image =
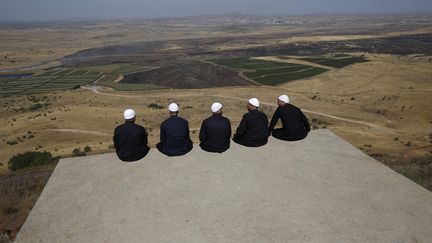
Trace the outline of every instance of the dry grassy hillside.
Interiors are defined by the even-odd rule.
[[[372,62],[354,65],[344,69],[333,70],[311,79],[288,83],[278,87],[254,87],[218,88],[199,90],[171,90],[132,92],[119,92],[107,89],[98,94],[90,90],[78,90],[36,95],[40,100],[36,101],[30,96],[23,96],[4,98],[4,104],[0,109],[2,115],[0,133],[2,146],[7,148],[0,156],[4,168],[9,158],[15,154],[31,150],[46,150],[58,155],[68,156],[74,148],[83,148],[88,145],[95,152],[103,152],[110,151],[112,131],[122,120],[122,111],[129,107],[137,109],[139,123],[145,126],[150,132],[150,141],[153,146],[158,141],[158,127],[166,116],[165,108],[169,102],[175,101],[180,103],[182,110],[181,115],[189,119],[192,129],[198,129],[202,120],[209,115],[209,107],[213,101],[221,101],[225,106],[225,113],[236,126],[245,110],[245,102],[240,100],[258,96],[262,102],[274,105],[276,97],[283,93],[289,94],[294,104],[306,110],[310,119],[318,127],[328,127],[356,146],[372,153],[402,154],[417,147],[431,146],[430,136],[432,120],[431,97],[432,87],[429,80],[432,75],[432,63],[420,60],[382,55],[368,57]],[[263,109],[270,117],[276,107],[264,104]],[[26,110],[36,104],[41,104],[40,108],[34,111]],[[192,131],[193,137],[197,143],[196,132]],[[152,107],[153,103],[163,108]],[[7,144],[16,141],[15,145]]]

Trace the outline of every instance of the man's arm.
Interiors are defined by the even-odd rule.
[[[203,143],[206,139],[207,136],[205,130],[205,121],[203,121],[201,127],[199,135],[200,142],[202,142]]]
[[[165,142],[165,137],[166,139],[165,132],[164,123],[162,123],[160,127],[160,143],[164,144]]]
[[[304,126],[306,129],[306,131],[310,132],[310,125],[307,118],[301,110],[300,111],[301,115]]]
[[[186,121],[187,136],[187,138],[190,142],[191,140],[190,135],[190,131],[188,121]]]
[[[275,112],[272,118],[269,128],[269,132],[273,131],[274,128],[280,118],[280,116],[279,107]]]
[[[243,137],[246,130],[247,125],[246,116],[245,114],[242,119],[236,131],[236,136],[237,138],[241,138]]]
[[[142,142],[142,146],[146,147],[148,143],[148,135],[146,130],[144,129],[146,128],[143,128],[142,133],[141,137],[142,136],[141,140]]]
[[[119,140],[118,136],[118,132],[117,127],[114,132],[113,140],[114,146],[117,150],[119,147],[119,143],[118,139]]]
[[[227,120],[228,124],[228,138],[231,138],[232,134],[232,131],[231,124],[230,120]]]

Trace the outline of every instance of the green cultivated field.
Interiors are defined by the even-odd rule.
[[[9,79],[0,78],[0,95],[26,94],[59,90],[64,90],[71,89],[94,82],[103,76],[103,73],[97,72],[91,72],[79,69],[61,68],[56,68],[31,76],[19,78],[7,78]]]
[[[299,60],[307,61],[325,66],[331,67],[339,69],[353,64],[360,63],[368,62],[368,60],[364,57],[342,56],[342,54],[337,54],[339,55],[335,55],[335,58],[320,57],[315,57],[299,58]]]
[[[242,70],[244,75],[249,78],[264,85],[271,85],[275,86],[281,84],[291,81],[309,78],[323,73],[329,70],[328,69],[298,64],[279,62],[256,60],[248,58],[233,58],[229,59],[223,59],[211,60],[211,62],[224,66],[228,67]]]
[[[99,80],[97,84],[103,86],[112,88],[116,90],[127,91],[147,90],[154,89],[161,89],[166,88],[166,87],[154,85],[152,84],[131,84],[114,82],[118,77],[120,75],[111,74],[109,74]]]
[[[77,88],[77,87],[97,82],[98,84],[121,90],[141,90],[159,88],[161,88],[154,85],[138,84],[122,84],[113,82],[122,74],[142,71],[146,69],[142,67],[128,64],[115,64],[111,65],[98,66],[82,68],[56,68],[38,73],[32,76],[17,78],[0,78],[0,95],[28,94],[53,91],[58,90],[65,90]]]

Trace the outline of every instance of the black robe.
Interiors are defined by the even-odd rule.
[[[290,104],[285,104],[284,106],[278,107],[272,118],[269,128],[269,130],[275,138],[287,141],[295,141],[304,139],[308,134],[310,130],[310,125],[307,118],[301,110],[295,106]],[[275,126],[279,119],[281,119],[283,127],[280,129],[274,129]]]
[[[230,145],[231,133],[231,125],[229,119],[217,114],[213,114],[212,116],[204,120],[202,124],[199,136],[200,140],[200,147],[204,150],[210,152],[222,153],[229,149]]]
[[[115,149],[118,156],[120,160],[129,162],[136,161],[141,159],[147,155],[149,151],[149,147],[147,145],[148,140],[146,130],[141,126],[134,123],[135,122],[126,121],[125,123],[119,126],[115,129],[114,134],[113,140]]]
[[[237,143],[249,147],[259,147],[267,144],[268,140],[268,120],[267,116],[263,113],[257,110],[253,110],[244,115],[242,119],[238,128],[237,129],[233,139]]]
[[[184,155],[191,151],[193,147],[189,132],[189,127],[188,122],[184,119],[177,116],[172,116],[166,120],[161,124],[160,131],[160,142],[157,146],[157,149],[162,153],[168,156],[179,156]]]

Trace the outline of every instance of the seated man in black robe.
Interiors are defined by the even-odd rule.
[[[125,123],[119,126],[115,129],[114,134],[113,140],[117,155],[120,160],[130,162],[136,161],[141,159],[147,155],[149,151],[149,147],[147,145],[148,140],[146,130],[142,126],[135,124],[136,117],[135,110],[129,109],[124,112]]]
[[[224,152],[229,149],[230,145],[231,133],[231,125],[229,119],[222,116],[223,111],[221,103],[214,103],[211,108],[213,115],[203,121],[200,132],[199,136],[200,140],[200,147],[204,150],[208,152],[220,153]]]
[[[169,118],[162,123],[160,129],[160,143],[157,144],[157,149],[162,153],[168,156],[181,156],[186,154],[192,150],[193,146],[192,142],[190,138],[188,122],[184,119],[178,116],[179,108],[177,104],[173,103],[169,105]]]
[[[259,147],[267,144],[268,140],[268,119],[266,115],[258,110],[259,106],[259,102],[257,98],[253,98],[248,101],[247,107],[249,112],[244,115],[236,132],[233,139],[236,143],[249,147]]]
[[[287,95],[283,95],[278,98],[278,108],[274,114],[269,127],[269,131],[275,138],[287,141],[297,141],[306,138],[310,129],[310,125],[307,118],[301,110],[295,106],[289,103],[289,99]],[[280,118],[281,118],[283,127],[279,129],[274,129],[274,128]]]

